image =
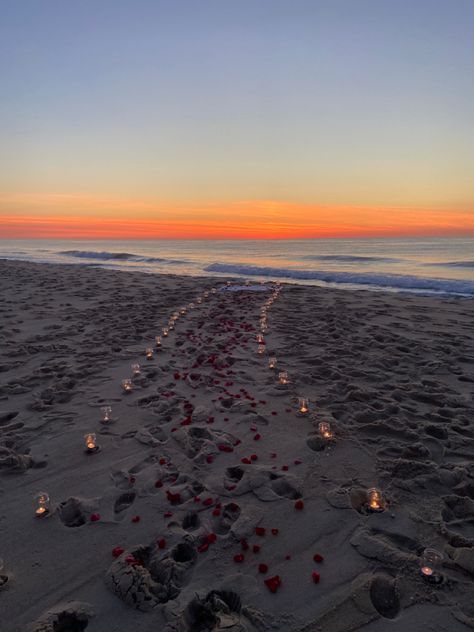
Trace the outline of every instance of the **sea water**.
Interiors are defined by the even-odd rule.
[[[474,298],[474,238],[413,238],[409,239],[317,239],[295,240],[186,240],[120,241],[0,240],[0,258],[14,260],[100,267],[111,269],[198,276],[230,277],[260,280],[278,280],[295,283],[354,289],[386,290],[436,294],[446,294]]]

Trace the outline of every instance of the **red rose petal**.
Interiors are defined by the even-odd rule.
[[[116,558],[123,554],[125,550],[123,547],[117,546],[112,550],[112,554],[114,558]]]
[[[272,528],[271,531],[272,535],[276,536],[277,534],[278,536],[279,530],[278,528],[277,528]]]
[[[216,534],[215,533],[211,533],[207,535],[207,541],[208,543],[212,543],[216,542],[217,538]]]
[[[324,559],[323,556],[318,553],[313,556],[313,560],[317,563],[319,563],[323,562]]]
[[[233,559],[235,563],[242,563],[244,560],[245,559],[243,554],[236,554]]]
[[[163,538],[162,538],[158,540],[157,543],[158,548],[162,550],[163,549],[166,547],[166,540]]]
[[[315,584],[319,583],[320,579],[320,574],[318,572],[314,571],[312,573],[312,579]]]
[[[221,510],[219,508],[215,508],[212,512],[212,515],[216,517],[220,516],[221,514]]]
[[[261,435],[258,433],[254,435],[253,439],[256,441],[260,440],[261,439]]]
[[[244,537],[240,542],[242,550],[248,550],[249,546],[247,541]]]
[[[92,513],[90,516],[90,520],[91,522],[95,522],[100,520],[100,514],[98,513]]]
[[[208,506],[212,504],[213,502],[212,498],[207,498],[203,501],[203,505],[206,506]]]
[[[206,542],[202,544],[197,548],[198,553],[203,553],[207,551],[209,547],[209,543],[207,542]]]
[[[250,457],[251,462],[252,461],[254,461],[258,460],[258,456],[256,454],[252,454]]]
[[[256,527],[255,530],[256,535],[261,536],[261,537],[265,536],[266,530],[265,528],[261,527]]]
[[[263,563],[260,563],[258,567],[258,571],[263,574],[265,574],[268,572],[268,568],[267,564]]]
[[[304,508],[304,502],[300,499],[295,502],[294,506],[296,510],[303,510]]]
[[[132,517],[131,522],[136,523],[140,522],[140,516],[138,515],[134,515],[136,516]]]
[[[272,577],[265,580],[264,581],[265,584],[269,589],[272,593],[276,593],[278,588],[281,584],[281,579],[279,575],[277,575]]]
[[[213,463],[214,459],[215,458],[211,455],[208,455],[206,458],[206,462],[209,464]]]
[[[260,545],[254,544],[252,548],[254,553],[259,553],[261,549],[261,546]]]

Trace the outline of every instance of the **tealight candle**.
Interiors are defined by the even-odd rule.
[[[306,414],[309,410],[309,403],[308,399],[304,397],[300,397],[299,399],[298,397],[298,404],[299,412],[302,414]]]
[[[328,440],[333,438],[333,433],[329,422],[324,422],[324,421],[319,423],[318,428],[319,433],[322,438]]]
[[[155,344],[157,348],[160,348],[161,346],[161,336],[157,335],[155,338]]]
[[[265,353],[266,347],[264,344],[259,344],[258,347],[257,351],[259,355],[261,355]]]
[[[162,335],[163,337],[167,337],[169,332],[169,328],[167,327],[163,327],[162,330]]]
[[[434,580],[441,577],[438,572],[437,574],[437,569],[443,559],[443,555],[437,550],[433,548],[428,548],[423,551],[420,560],[420,571],[423,577],[430,580]]]
[[[257,334],[257,341],[259,344],[263,344],[264,342],[264,336],[261,334]]]
[[[105,406],[100,409],[102,413],[102,421],[106,422],[111,420],[112,410],[113,409],[109,406]]]
[[[84,436],[86,448],[86,452],[90,454],[98,451],[99,447],[96,441],[96,434],[94,433],[88,433],[84,435]]]
[[[288,373],[285,371],[280,371],[278,375],[278,380],[280,384],[285,385],[289,383]]]
[[[385,504],[382,493],[379,489],[375,488],[370,488],[367,492],[367,502],[369,510],[375,512],[382,512],[385,508]]]
[[[46,516],[49,512],[49,508],[50,500],[49,495],[45,492],[40,492],[35,495],[35,505],[36,503],[35,513],[36,517],[40,518]]]
[[[123,379],[122,382],[122,388],[125,393],[131,392],[133,389],[133,385],[131,379]]]
[[[269,363],[268,361],[269,367],[270,369],[274,369],[276,367],[277,363],[277,358],[273,356],[269,358]]]
[[[140,364],[138,363],[132,363],[131,366],[132,371],[134,375],[139,375],[141,371],[140,368]]]
[[[153,359],[153,354],[154,356],[153,349],[151,348],[146,348],[145,355],[146,353],[146,359],[149,360]]]

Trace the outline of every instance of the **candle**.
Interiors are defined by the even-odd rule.
[[[35,511],[35,515],[40,518],[43,517],[49,513],[49,508],[50,500],[49,495],[45,492],[40,492],[35,495],[35,502],[36,506]]]
[[[172,319],[170,319],[168,323],[168,331],[170,331],[174,330],[174,322],[176,322]]]
[[[84,435],[84,436],[86,448],[86,452],[89,453],[93,453],[98,451],[99,450],[99,446],[97,445],[96,438],[96,434],[94,433],[88,433]]]
[[[265,344],[259,344],[258,347],[257,351],[259,355],[261,355],[265,353],[266,348]]]
[[[384,511],[385,507],[385,502],[382,493],[379,489],[375,488],[370,488],[367,492],[367,501],[368,507],[371,511],[376,512],[380,512]]]
[[[131,366],[131,370],[132,368],[133,375],[139,375],[141,371],[140,368],[140,364],[138,363],[132,363]]]
[[[261,333],[257,334],[257,342],[260,344],[264,344],[264,337]]]
[[[163,337],[167,337],[169,332],[169,331],[168,327],[163,327],[162,330],[162,335]]]
[[[111,420],[112,408],[109,406],[105,406],[100,409],[102,413],[102,421],[106,422]]]
[[[131,379],[123,379],[122,382],[122,388],[125,393],[131,392],[133,388],[133,387]]]
[[[269,367],[270,369],[274,369],[276,367],[277,363],[277,358],[273,356],[269,358],[269,363],[268,361]]]
[[[151,348],[147,348],[145,354],[146,352],[146,359],[148,360],[152,360],[153,358],[153,349]]]
[[[182,307],[180,310],[180,314],[183,315],[185,315],[187,313],[187,309],[186,307]]]
[[[216,294],[217,290],[216,288],[212,288],[211,291],[212,294]]]
[[[329,422],[324,422],[324,421],[319,423],[318,428],[319,433],[322,438],[328,440],[333,438],[333,433]]]
[[[443,558],[443,554],[433,548],[428,548],[423,551],[420,560],[420,569],[422,576],[428,579],[432,579],[440,577],[438,572],[437,574],[437,569],[441,562]]]
[[[284,385],[288,384],[289,381],[288,374],[286,371],[280,371],[278,375],[278,380],[280,384]]]
[[[205,297],[203,298],[208,298],[209,294],[209,292],[207,291],[205,291],[203,296]]]
[[[161,336],[157,335],[155,338],[155,344],[157,348],[160,348],[161,346]]]
[[[309,403],[308,399],[304,397],[300,397],[299,399],[298,397],[298,404],[299,412],[302,414],[306,414],[309,410]]]
[[[200,297],[198,297],[196,301],[199,305],[200,304],[202,303],[202,298]]]

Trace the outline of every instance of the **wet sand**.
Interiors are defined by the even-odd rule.
[[[288,285],[244,285],[234,278],[229,288],[222,279],[148,275],[94,268],[0,261],[0,557],[4,559],[0,590],[1,629],[6,632],[58,630],[180,632],[206,630],[372,632],[425,630],[461,632],[474,626],[474,301]],[[427,546],[443,552],[440,584],[428,582],[420,574],[420,555]],[[151,360],[144,355],[173,312],[192,302]],[[368,511],[366,489],[381,488],[387,503],[383,512]],[[50,494],[49,514],[36,519],[33,497],[40,490]],[[268,302],[264,353],[258,355],[261,310]],[[86,454],[84,434],[94,432],[101,451]],[[321,421],[329,421],[335,438],[326,442],[317,430]],[[298,414],[298,396],[310,398],[309,413]],[[112,420],[102,424],[100,408],[112,406]],[[133,390],[126,395],[120,386],[123,378],[132,378]],[[278,371],[288,371],[289,385],[278,385]],[[140,362],[141,374],[132,377],[131,363]],[[270,356],[277,356],[277,369],[267,367]]]

